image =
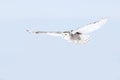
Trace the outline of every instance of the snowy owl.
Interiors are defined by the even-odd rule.
[[[55,36],[59,36],[65,39],[70,42],[73,42],[79,44],[84,44],[88,42],[89,41],[89,37],[90,37],[88,34],[96,30],[97,30],[107,22],[108,18],[103,18],[98,21],[93,22],[84,26],[84,27],[73,30],[71,30],[60,32],[54,32],[40,31],[35,31],[25,30],[28,32],[36,34],[45,34]]]

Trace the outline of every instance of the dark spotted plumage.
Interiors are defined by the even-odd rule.
[[[70,39],[73,40],[80,40],[81,38],[80,37],[81,33],[77,32],[74,34],[71,33],[70,35]]]

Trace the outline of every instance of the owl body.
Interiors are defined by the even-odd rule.
[[[45,34],[55,36],[59,36],[70,42],[73,42],[79,44],[84,44],[88,42],[89,40],[89,36],[90,38],[89,33],[90,33],[97,30],[107,22],[108,18],[105,18],[101,19],[99,21],[93,22],[84,26],[84,27],[73,30],[60,32],[53,32],[39,31],[33,31],[27,30],[27,32],[38,34]]]

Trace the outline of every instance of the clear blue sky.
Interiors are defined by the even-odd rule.
[[[0,80],[120,80],[120,35],[119,37],[120,31],[120,9],[119,11],[120,5],[120,0],[0,0]],[[99,30],[91,34],[91,39],[89,43],[85,45],[77,45],[68,42],[60,38],[42,35],[36,35],[28,34],[25,30],[29,28],[34,29],[50,31],[61,31],[66,30],[75,29],[91,22],[107,16],[111,17],[107,24]]]

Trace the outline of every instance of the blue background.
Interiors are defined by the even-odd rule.
[[[120,80],[120,35],[119,37],[120,31],[120,24],[119,20],[120,16],[120,0],[0,0],[0,80]],[[36,30],[51,31],[61,31],[75,29],[91,22],[101,19],[103,17],[110,17],[109,21],[99,30],[91,34],[91,39],[89,43],[84,45],[77,45],[66,41],[60,38],[44,35],[35,35],[27,33],[26,29]]]

